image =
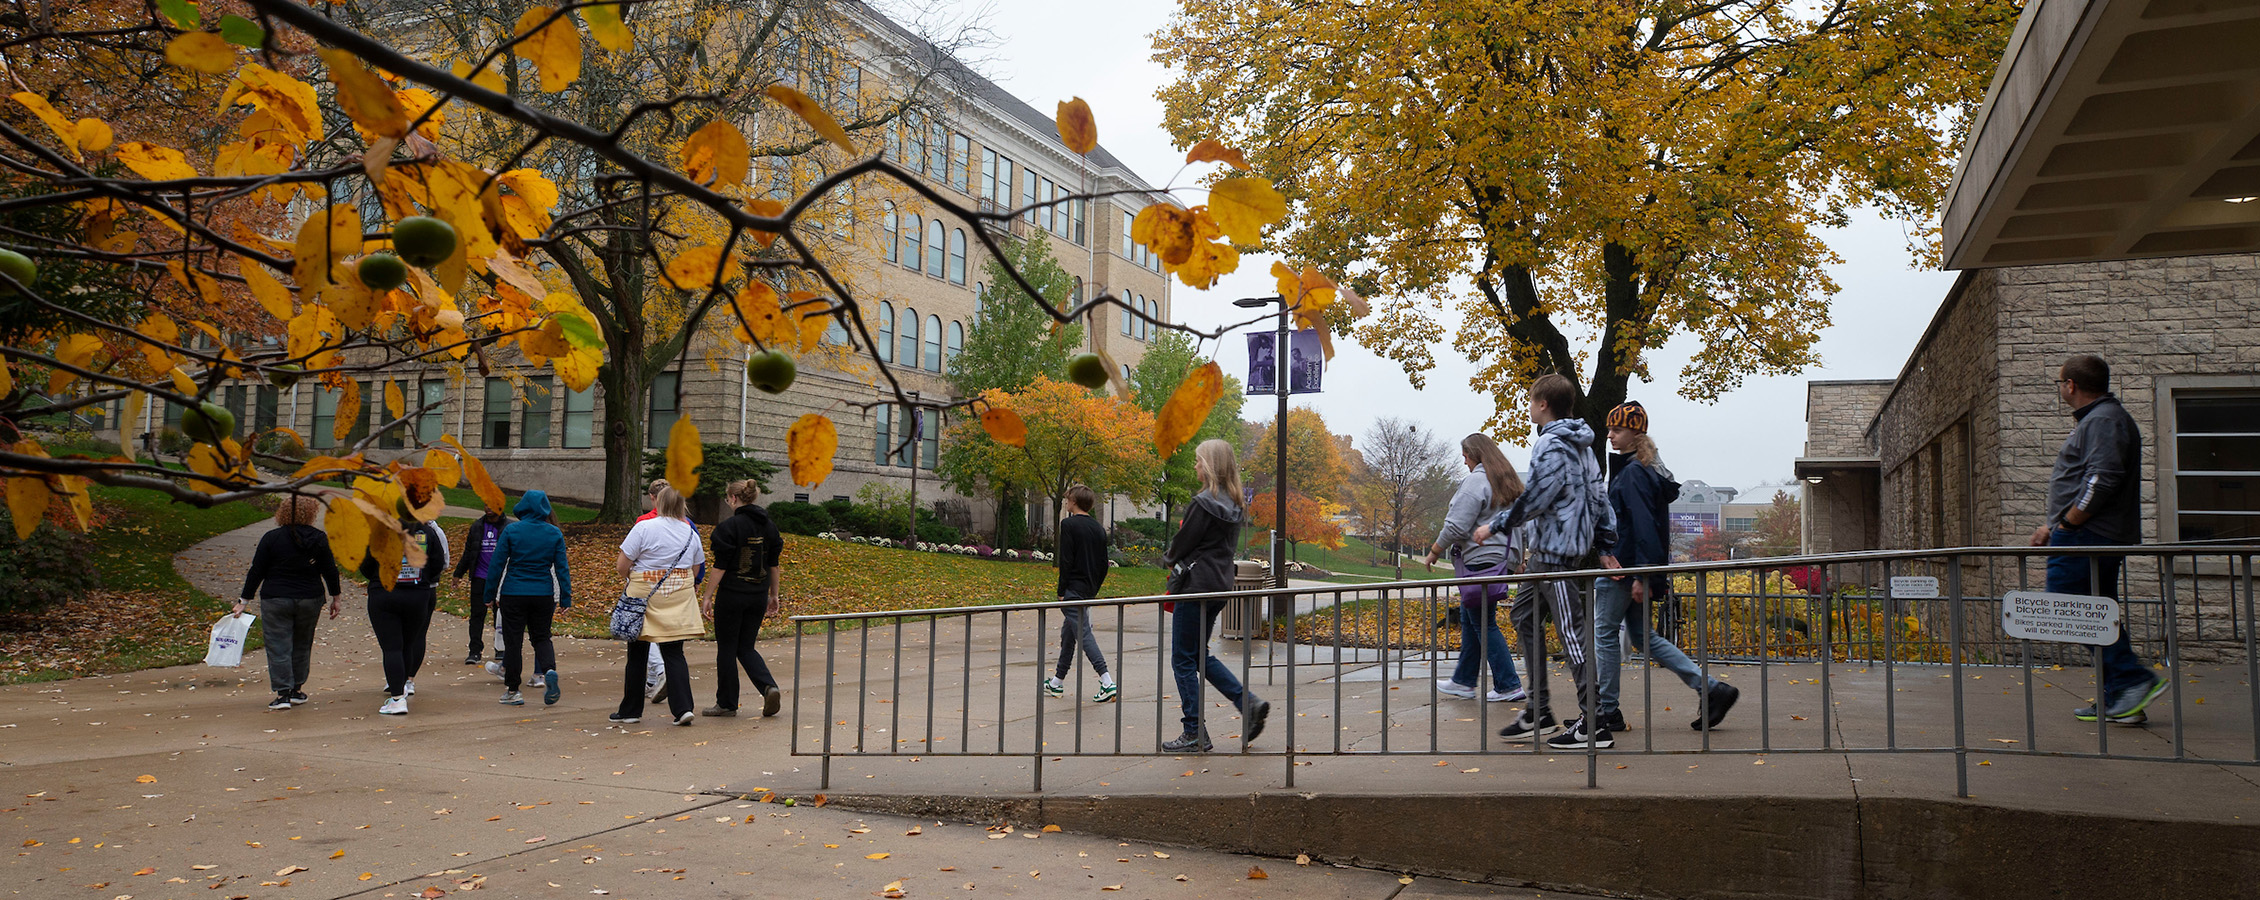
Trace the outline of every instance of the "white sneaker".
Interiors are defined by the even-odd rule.
[[[691,725],[696,715],[694,711],[686,711],[674,719],[673,724],[677,726],[687,726]]]
[[[1527,699],[1527,689],[1519,687],[1511,691],[1503,692],[1495,690],[1488,691],[1486,695],[1486,702],[1517,702]]]
[[[406,679],[404,689],[404,696],[413,696],[416,692],[415,682],[411,679]]]
[[[1473,699],[1476,693],[1475,688],[1459,684],[1448,678],[1446,679],[1437,679],[1436,686],[1438,693],[1448,696],[1463,699]]]
[[[647,703],[656,704],[664,701],[667,695],[667,684],[665,680],[654,683],[647,682]]]
[[[379,713],[385,715],[405,715],[408,711],[405,695],[389,697],[380,707]]]
[[[489,660],[484,663],[484,668],[487,673],[495,677],[504,677],[505,671],[503,663],[498,659]]]

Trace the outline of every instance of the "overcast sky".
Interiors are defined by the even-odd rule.
[[[1845,261],[1831,272],[1841,289],[1834,303],[1833,324],[1821,333],[1821,366],[1797,376],[1754,379],[1710,405],[1680,399],[1676,374],[1693,349],[1684,338],[1651,355],[1655,384],[1634,383],[1630,393],[1650,410],[1653,434],[1678,478],[1740,487],[1788,479],[1804,438],[1805,382],[1816,379],[1894,378],[1954,279],[1950,273],[1912,269],[1902,225],[1868,214],[1826,240]],[[969,61],[1009,90],[1047,113],[1060,100],[1081,95],[1094,109],[1102,144],[1157,187],[1175,176],[1184,185],[1195,176],[1180,173],[1183,156],[1160,126],[1162,110],[1154,92],[1175,74],[1151,59],[1151,36],[1162,26],[1175,4],[1150,0],[1065,4],[1050,0],[994,0],[984,20],[996,41]],[[1480,426],[1491,412],[1489,397],[1468,386],[1475,366],[1447,345],[1439,348],[1424,390],[1415,390],[1400,366],[1345,340],[1326,374],[1326,392],[1294,398],[1321,411],[1335,432],[1362,435],[1378,416],[1401,416],[1454,438]],[[1212,291],[1173,287],[1174,313],[1183,321],[1206,328],[1247,317],[1230,299],[1271,294],[1269,256],[1249,256]],[[1217,355],[1226,370],[1246,377],[1246,352],[1241,340],[1229,339]],[[1245,416],[1267,420],[1275,408],[1269,396],[1251,398]],[[1519,466],[1527,454],[1510,449]]]

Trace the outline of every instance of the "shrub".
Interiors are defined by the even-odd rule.
[[[751,457],[751,449],[740,445],[725,443],[703,443],[703,462],[695,470],[700,482],[692,498],[720,499],[730,482],[747,479],[755,480],[763,493],[768,493],[769,477],[780,471],[777,465]],[[663,478],[667,469],[664,453],[648,451],[644,455],[644,477],[647,482]]]
[[[964,535],[960,529],[940,523],[935,515],[928,511],[921,510],[918,532],[919,540],[928,543],[949,545],[959,543]]]
[[[787,501],[768,505],[767,510],[771,518],[781,532],[802,535],[816,535],[831,531],[834,527],[833,518],[824,507],[805,502]]]
[[[168,456],[178,456],[188,453],[194,443],[182,432],[173,428],[162,428],[157,435],[157,447],[160,454]]]
[[[263,434],[255,441],[253,449],[254,453],[303,460],[310,459],[312,454],[296,437],[284,432],[274,431]]]
[[[6,511],[0,509],[0,613],[32,611],[79,596],[99,585],[90,542],[82,536],[44,523],[26,540],[16,541],[12,520]]]
[[[1132,518],[1118,520],[1115,529],[1114,540],[1117,545],[1128,545],[1134,543],[1150,543],[1166,545],[1170,537],[1170,523],[1165,520],[1156,518]]]

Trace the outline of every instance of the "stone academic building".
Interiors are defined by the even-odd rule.
[[[1172,315],[1169,281],[1156,257],[1127,238],[1131,218],[1148,204],[1168,201],[1102,146],[1084,157],[1063,146],[1052,119],[865,5],[837,5],[854,40],[843,63],[821,76],[784,73],[814,94],[849,104],[889,96],[891,86],[925,82],[931,112],[910,115],[884,137],[885,151],[953,200],[988,211],[1030,206],[1078,194],[1103,196],[1034,209],[990,230],[1000,239],[1044,241],[1075,283],[1071,304],[1109,293],[1162,320]],[[994,504],[968,503],[932,479],[945,422],[931,410],[905,451],[915,423],[907,410],[890,404],[866,413],[839,404],[882,400],[872,367],[842,369],[804,355],[796,385],[780,396],[750,390],[743,374],[747,349],[700,340],[652,387],[646,432],[651,449],[661,448],[676,417],[691,416],[706,441],[745,444],[760,458],[784,464],[786,428],[803,413],[822,412],[834,420],[841,440],[833,474],[814,491],[776,478],[772,500],[850,498],[869,483],[916,490],[921,507],[943,505],[962,525],[989,528]],[[944,219],[906,200],[869,203],[836,234],[866,253],[848,262],[877,351],[906,389],[925,399],[955,399],[943,375],[985,300],[985,256],[970,223]],[[602,498],[603,408],[598,387],[569,392],[549,374],[434,370],[398,380],[405,400],[412,405],[441,404],[417,423],[412,436],[381,436],[374,459],[452,434],[471,447],[506,489],[541,488],[566,499]],[[342,442],[332,436],[340,396],[308,381],[286,391],[257,383],[224,387],[218,398],[252,428],[291,427],[318,453],[357,442],[384,420],[382,382],[363,382],[362,420]],[[1142,358],[1152,327],[1109,305],[1085,320],[1088,347],[1103,351],[1126,370]],[[178,411],[159,408],[122,436],[123,440],[177,426]],[[907,196],[873,180],[858,188]],[[835,328],[828,342],[845,344],[845,329]],[[1111,504],[1120,515],[1132,515],[1131,504]]]

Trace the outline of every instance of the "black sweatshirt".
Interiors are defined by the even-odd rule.
[[[426,563],[419,569],[409,569],[404,552],[402,560],[381,564],[373,552],[364,559],[359,571],[368,581],[368,589],[372,598],[387,593],[379,576],[379,565],[386,564],[400,566],[392,593],[401,594],[416,592],[428,593],[435,590],[447,571],[448,552],[444,537],[436,525],[425,523],[410,523],[404,541],[425,541]]]
[[[1060,597],[1075,599],[1096,598],[1107,574],[1108,564],[1107,539],[1103,529],[1090,514],[1079,513],[1070,516],[1061,524],[1057,561],[1059,571],[1057,592]]]
[[[738,595],[764,595],[768,591],[772,573],[781,561],[782,540],[780,532],[764,509],[758,505],[748,504],[736,508],[732,516],[717,525],[712,532],[713,561],[723,574],[717,590]]]
[[[340,594],[339,573],[325,533],[309,525],[276,526],[261,537],[239,596],[243,599],[318,599]]]

